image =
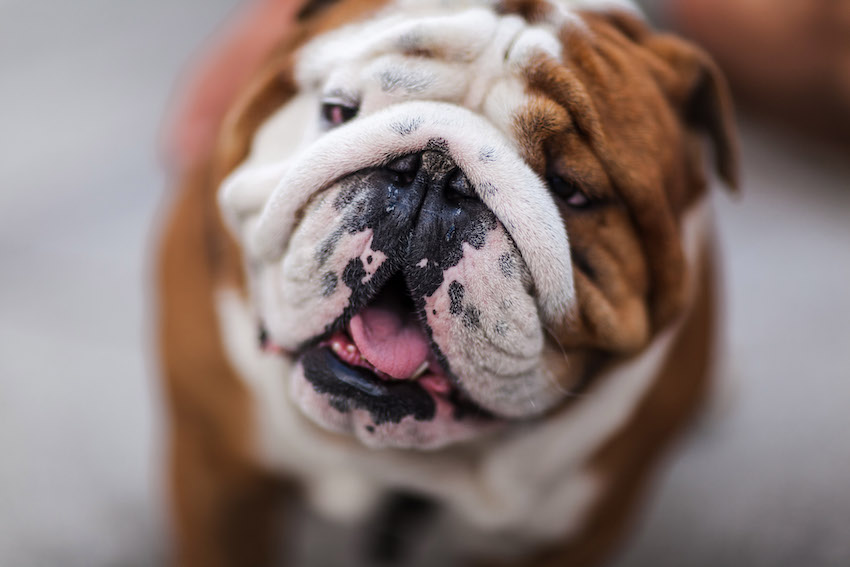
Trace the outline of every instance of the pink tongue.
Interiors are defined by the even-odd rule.
[[[352,318],[349,329],[352,339],[362,355],[377,369],[394,378],[400,379],[409,378],[426,360],[430,351],[428,339],[418,323],[412,315],[403,319],[396,306],[375,304],[366,308]]]

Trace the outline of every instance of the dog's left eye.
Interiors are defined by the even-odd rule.
[[[323,119],[329,127],[336,127],[350,120],[356,116],[359,109],[358,106],[336,102],[323,102],[321,111]]]
[[[578,209],[585,208],[591,204],[590,200],[577,183],[565,179],[557,175],[549,175],[547,179],[549,186],[556,195],[565,201],[568,206]]]

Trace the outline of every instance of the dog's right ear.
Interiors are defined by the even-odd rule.
[[[673,74],[662,79],[668,97],[679,110],[688,125],[707,135],[712,143],[716,171],[731,190],[736,191],[739,185],[737,132],[735,126],[731,95],[724,76],[710,56],[701,49],[686,41],[668,34],[653,34],[645,39],[644,44],[671,67]]]

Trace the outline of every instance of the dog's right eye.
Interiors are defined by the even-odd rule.
[[[321,114],[328,127],[336,127],[354,118],[357,114],[359,107],[347,104],[336,102],[326,102],[322,104]]]
[[[566,202],[567,205],[575,209],[585,209],[591,206],[592,202],[588,196],[576,182],[562,177],[556,174],[550,174],[547,178],[547,182],[554,193]]]

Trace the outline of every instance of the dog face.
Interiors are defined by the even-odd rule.
[[[561,406],[605,365],[641,350],[687,301],[679,219],[705,189],[695,128],[706,127],[714,137],[722,172],[732,171],[724,101],[716,76],[698,53],[677,41],[652,34],[634,17],[574,10],[574,2],[398,1],[354,17],[349,2],[337,2],[315,16],[312,34],[286,58],[293,95],[261,123],[246,158],[221,185],[218,203],[240,249],[265,348],[294,362],[288,380],[291,400],[316,423],[335,432],[352,433],[372,447],[434,448],[477,437],[520,420],[534,419]],[[232,117],[224,137],[239,138],[240,122],[262,105],[271,82],[259,82]]]

